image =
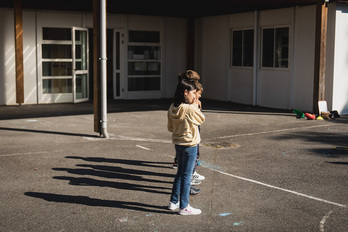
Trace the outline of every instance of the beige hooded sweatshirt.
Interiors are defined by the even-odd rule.
[[[198,125],[201,125],[205,120],[203,113],[196,106],[189,104],[182,104],[175,108],[173,103],[168,110],[168,129],[172,134],[172,139],[174,144],[179,145],[192,147],[197,145],[201,142],[200,134],[198,129]]]

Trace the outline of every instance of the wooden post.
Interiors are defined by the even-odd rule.
[[[186,52],[187,62],[186,67],[187,65],[187,69],[194,69],[194,50],[195,42],[194,44],[195,38],[195,18],[191,17],[188,17],[187,20],[187,47]]]
[[[318,2],[316,9],[316,25],[315,46],[315,50],[314,79],[313,102],[313,113],[319,113],[318,105],[318,101],[325,100],[325,83],[326,61],[326,54],[327,32],[327,19],[328,11],[327,7],[325,3]]]
[[[101,89],[100,68],[100,64],[99,60],[100,54],[100,0],[93,0],[93,78],[94,112],[94,131],[100,133],[101,135],[101,122],[100,124],[101,118]]]
[[[16,78],[16,103],[20,104],[24,103],[24,78],[23,57],[23,39],[22,6],[22,0],[14,0],[14,7],[15,39],[15,56]]]

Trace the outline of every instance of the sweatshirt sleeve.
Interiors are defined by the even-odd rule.
[[[188,118],[192,123],[196,125],[200,125],[204,123],[205,119],[205,117],[201,111],[195,106],[193,105],[189,105],[189,111]]]

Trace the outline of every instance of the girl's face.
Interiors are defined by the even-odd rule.
[[[188,104],[190,104],[194,103],[194,102],[196,99],[196,89],[190,91],[186,90],[185,90],[184,94],[185,98],[186,99]]]
[[[200,90],[198,91],[196,91],[196,99],[200,99],[202,94],[202,91]]]

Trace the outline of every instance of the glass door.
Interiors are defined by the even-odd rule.
[[[41,68],[39,68],[39,81],[38,85],[39,91],[39,103],[54,103],[71,102],[73,101],[72,80],[72,66],[73,62],[72,55],[72,28],[55,28],[43,27],[38,36],[38,39],[43,38],[39,40],[41,45],[38,49],[40,55],[39,59],[41,62]]]
[[[72,49],[73,59],[73,91],[74,103],[84,101],[88,101],[89,95],[88,88],[89,90],[88,83],[88,69],[89,63],[88,56],[89,58],[88,52],[89,54],[88,45],[88,29],[84,28],[78,28],[74,27],[72,31],[73,43]]]
[[[113,53],[114,57],[114,61],[113,68],[114,66],[113,79],[113,83],[114,99],[124,99],[125,97],[124,84],[124,74],[123,70],[124,64],[123,60],[124,54],[124,47],[123,49],[124,41],[124,32],[120,30],[114,30],[114,49]]]

